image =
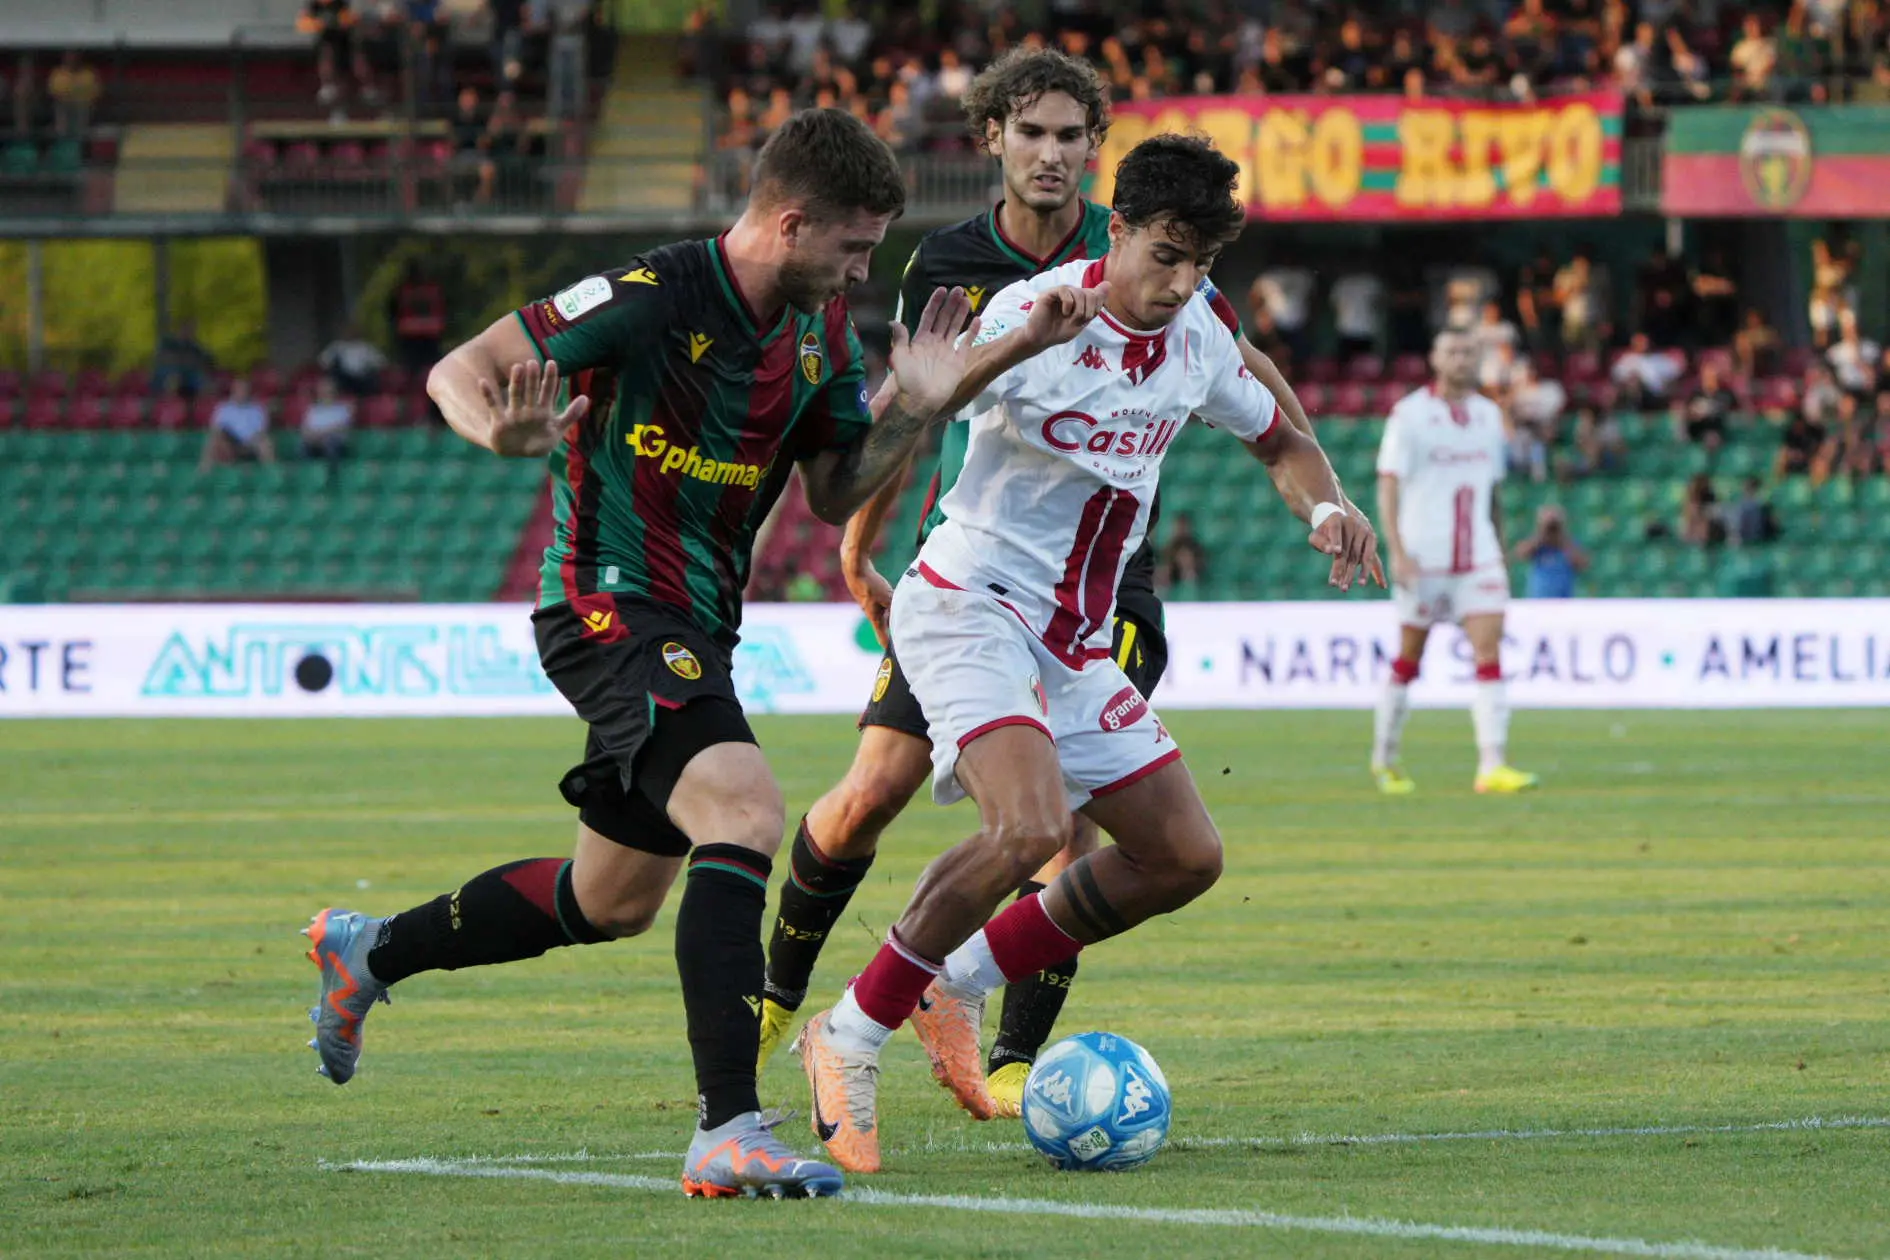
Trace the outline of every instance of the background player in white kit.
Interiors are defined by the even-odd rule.
[[[1410,683],[1417,678],[1431,626],[1441,621],[1459,623],[1472,645],[1478,684],[1471,712],[1480,761],[1473,788],[1480,793],[1511,793],[1536,787],[1538,776],[1509,767],[1506,750],[1509,709],[1499,659],[1510,584],[1501,534],[1499,485],[1505,470],[1505,438],[1499,405],[1475,392],[1476,354],[1469,335],[1449,331],[1438,335],[1431,353],[1435,382],[1402,398],[1390,412],[1377,461],[1379,515],[1389,547],[1395,604],[1401,625],[1400,650],[1376,713],[1371,769],[1381,791],[1398,796],[1416,789],[1399,765],[1399,747],[1408,709]]]
[[[968,402],[972,432],[964,469],[945,501],[945,515],[896,589],[891,633],[930,728],[936,800],[976,799],[980,831],[931,864],[886,943],[837,1006],[808,1020],[797,1043],[814,1089],[813,1128],[845,1169],[878,1170],[877,1052],[910,1016],[940,1078],[969,1108],[987,1095],[979,1040],[984,995],[1201,896],[1221,872],[1221,841],[1173,740],[1109,653],[1113,606],[1121,571],[1145,532],[1163,455],[1191,414],[1230,431],[1271,469],[1288,505],[1312,526],[1311,544],[1332,557],[1331,580],[1343,590],[1376,558],[1370,524],[1344,509],[1338,482],[1317,443],[1278,417],[1274,396],[1246,370],[1234,338],[1196,289],[1224,243],[1237,234],[1246,214],[1234,192],[1239,168],[1200,138],[1165,135],[1138,144],[1119,167],[1107,258],[1066,264],[1007,287],[988,305],[958,401]],[[1003,898],[1069,840],[1071,809],[1081,810],[1116,842],[1073,863],[1049,887],[990,917]]]

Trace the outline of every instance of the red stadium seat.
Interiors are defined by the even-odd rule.
[[[1372,403],[1365,384],[1349,381],[1338,384],[1333,391],[1331,410],[1334,414],[1350,417],[1355,417],[1367,414]]]
[[[136,429],[142,425],[144,417],[144,398],[138,394],[121,394],[113,399],[107,419],[108,427],[115,430]]]
[[[264,365],[251,369],[248,377],[252,391],[260,398],[273,398],[282,393],[286,382],[285,374],[278,368],[271,365]]]
[[[77,398],[68,412],[67,427],[80,430],[96,430],[108,427],[110,400],[104,393]]]
[[[1393,361],[1391,369],[1393,379],[1399,382],[1414,385],[1424,382],[1429,377],[1429,368],[1424,356],[1417,354],[1400,354]]]
[[[340,141],[330,147],[328,155],[331,163],[337,168],[345,172],[357,171],[366,165],[366,150],[360,143],[353,141]]]
[[[1297,369],[1298,373],[1303,379],[1328,384],[1338,383],[1342,375],[1339,364],[1335,359],[1324,357],[1310,358],[1303,366]]]
[[[1734,357],[1730,349],[1721,347],[1703,349],[1698,356],[1698,366],[1702,371],[1709,366],[1717,368],[1725,377],[1729,377],[1734,373],[1735,367]]]
[[[320,164],[321,155],[318,147],[314,142],[300,141],[288,145],[282,156],[282,165],[287,170],[299,173],[309,173]]]
[[[95,369],[87,369],[78,373],[74,379],[73,386],[74,393],[79,396],[94,395],[102,395],[111,392],[112,380],[108,373]]]
[[[1755,395],[1759,406],[1765,409],[1794,409],[1798,406],[1800,397],[1796,380],[1789,376],[1769,376],[1756,383]]]
[[[1815,351],[1810,347],[1794,346],[1784,350],[1782,367],[1785,373],[1791,376],[1802,378],[1806,371],[1817,356]]]
[[[65,373],[56,369],[47,369],[34,374],[28,384],[28,394],[35,398],[55,398],[62,399],[67,395],[70,383]]]
[[[189,423],[192,428],[208,428],[210,420],[218,399],[206,395],[197,397],[189,406]]]
[[[384,429],[398,427],[402,422],[403,409],[401,398],[397,395],[379,394],[367,398],[361,408],[362,424],[365,429]]]
[[[1375,387],[1372,392],[1373,403],[1371,414],[1380,417],[1388,415],[1397,402],[1411,391],[1405,385],[1394,383],[1384,383]]]
[[[1308,381],[1303,383],[1292,382],[1302,407],[1311,418],[1317,416],[1328,410],[1329,392],[1326,385],[1316,382]]]
[[[44,395],[30,398],[22,414],[21,426],[31,429],[55,429],[61,427],[63,422],[63,401]]]
[[[1385,362],[1381,356],[1368,354],[1355,356],[1346,362],[1344,371],[1347,379],[1373,384],[1383,378],[1386,368]]]
[[[1603,375],[1600,359],[1596,353],[1589,351],[1579,351],[1568,354],[1564,366],[1564,374],[1567,379],[1584,381],[1598,379]]]
[[[299,430],[311,401],[311,395],[292,395],[284,403],[281,409],[281,419],[283,427],[290,430]]]
[[[289,387],[291,392],[300,393],[312,393],[316,383],[324,374],[319,365],[305,364],[294,371],[290,377]]]
[[[276,166],[280,156],[277,145],[272,141],[261,139],[251,139],[243,146],[243,158],[257,172],[267,172]]]
[[[113,386],[114,392],[121,396],[135,396],[142,397],[150,392],[150,373],[142,369],[131,369],[119,375]]]
[[[186,427],[190,418],[190,402],[180,397],[171,396],[157,399],[152,406],[151,419],[154,426],[160,429],[174,431]]]

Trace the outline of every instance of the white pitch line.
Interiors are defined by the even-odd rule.
[[[1239,1209],[1171,1209],[1090,1204],[1038,1199],[902,1194],[862,1187],[845,1191],[841,1201],[868,1206],[941,1208],[955,1211],[1234,1228],[1266,1229],[1416,1240],[1428,1240],[1678,1260],[1830,1260],[1822,1256],[1773,1248],[1745,1249],[1689,1241],[1666,1243],[1647,1240],[1492,1227],[1441,1225],[1370,1217],[1298,1215]],[[631,1189],[674,1194],[679,1187],[674,1179],[632,1175],[469,1164],[427,1159],[322,1164],[327,1170],[549,1181],[553,1183]]]

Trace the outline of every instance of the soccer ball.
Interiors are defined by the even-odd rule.
[[[1033,1066],[1023,1090],[1022,1117],[1029,1142],[1059,1170],[1121,1171],[1146,1163],[1164,1146],[1172,1116],[1171,1096],[1163,1072],[1146,1050],[1124,1037],[1104,1032],[1089,1032],[1063,1039],[1045,1051]]]

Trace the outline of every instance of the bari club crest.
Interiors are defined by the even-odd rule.
[[[700,679],[703,671],[699,660],[691,650],[677,642],[671,641],[663,644],[661,651],[663,661],[670,671],[686,681],[694,681]]]
[[[814,333],[808,332],[802,339],[799,346],[799,363],[803,376],[810,385],[817,385],[821,380],[824,368],[824,356],[819,342]]]

